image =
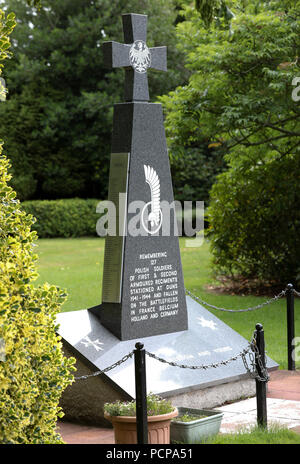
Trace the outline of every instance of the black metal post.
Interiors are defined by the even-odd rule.
[[[145,352],[143,343],[138,342],[135,346],[134,354],[135,366],[135,377],[136,399],[136,408],[137,430],[137,444],[148,444],[148,435],[147,412],[147,400],[146,377],[146,373]]]
[[[264,370],[266,366],[265,359],[265,349],[264,332],[262,324],[257,323],[255,332],[256,336],[256,345],[259,352],[255,354],[256,368],[259,378],[256,379],[256,391],[257,413],[257,424],[263,427],[267,427],[267,406],[266,385],[266,381],[260,380],[264,378]]]
[[[294,310],[294,289],[292,284],[288,284],[286,289],[287,309],[287,329],[288,363],[288,370],[295,370],[295,361],[293,358],[293,343],[295,336]]]

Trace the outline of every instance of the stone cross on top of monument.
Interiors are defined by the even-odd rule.
[[[167,71],[167,47],[164,46],[160,47],[148,48],[146,43],[147,33],[147,15],[135,14],[124,14],[122,17],[124,37],[125,44],[112,41],[103,43],[104,64],[110,68],[123,67],[125,70],[125,101],[149,101],[149,95],[147,73],[148,68],[152,68],[158,70]]]

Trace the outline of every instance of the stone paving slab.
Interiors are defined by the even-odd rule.
[[[257,424],[256,398],[252,398],[242,401],[216,408],[224,413],[220,431],[222,433],[233,433],[238,431],[241,429],[248,429]],[[267,398],[267,413],[268,425],[277,424],[289,428],[300,427],[300,401],[296,401],[280,399]]]

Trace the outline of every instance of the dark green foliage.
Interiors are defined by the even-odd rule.
[[[22,207],[27,213],[32,215],[37,220],[31,228],[37,232],[39,238],[66,237],[96,236],[96,223],[100,216],[96,212],[96,207],[99,201],[94,199],[82,199],[77,198],[73,199],[49,200],[43,200],[27,201],[22,203]]]
[[[287,1],[251,2],[239,0],[210,1],[198,0],[199,13],[189,5],[185,9],[186,20],[178,25],[179,44],[186,57],[188,69],[192,72],[188,85],[178,88],[162,99],[166,113],[166,130],[172,147],[184,146],[200,148],[204,140],[212,140],[215,147],[221,149],[226,155],[229,171],[219,177],[211,193],[211,205],[209,209],[210,233],[216,274],[225,274],[233,278],[240,277],[284,285],[289,281],[299,281],[300,248],[299,243],[299,190],[300,120],[299,103],[292,98],[294,77],[299,76],[300,37],[300,1]],[[218,15],[216,10],[221,4],[233,10],[235,18]],[[183,149],[180,155],[184,162],[185,154]]]
[[[221,9],[226,7],[225,6],[225,2],[221,0],[195,0],[195,6],[197,10],[200,14],[202,19],[206,26],[209,26],[212,22],[213,20],[215,15],[219,14]]]
[[[190,8],[186,8],[186,20],[178,25],[179,46],[186,56],[187,66],[192,73],[187,86],[179,87],[167,97],[162,99],[166,112],[166,125],[168,136],[174,146],[184,143],[188,146],[200,146],[205,139],[218,142],[227,152],[239,146],[254,147],[265,145],[265,150],[276,150],[281,157],[286,153],[295,153],[299,146],[299,118],[298,103],[292,99],[293,78],[299,74],[300,36],[300,2],[286,14],[278,0],[270,5],[262,3],[258,13],[253,13],[251,6],[244,11],[242,7],[236,10],[236,17],[232,24],[232,33],[216,25],[207,31],[198,13]],[[233,156],[238,156],[236,149]]]
[[[211,242],[215,268],[218,274],[230,274],[236,277],[255,279],[262,283],[279,284],[283,289],[289,281],[299,286],[300,280],[300,180],[300,155],[290,155],[283,159],[275,158],[267,160],[263,164],[253,167],[248,160],[222,174],[212,189],[209,213]]]
[[[179,154],[179,150],[174,147],[171,151],[171,168],[173,185],[174,187],[175,199],[181,201],[204,201],[207,206],[209,199],[209,192],[214,182],[217,175],[225,169],[225,162],[221,152],[216,151],[212,149],[207,149],[207,142],[197,148],[184,147],[183,154]]]
[[[151,0],[147,1],[133,0],[113,2],[106,0],[43,0],[38,11],[21,0],[7,0],[8,9],[14,11],[19,21],[13,36],[12,48],[14,56],[8,64],[5,77],[9,88],[7,102],[0,107],[0,137],[10,128],[6,140],[6,152],[11,161],[13,172],[12,184],[16,189],[20,199],[41,198],[53,199],[78,196],[86,198],[97,197],[106,199],[111,136],[113,104],[123,101],[124,70],[110,70],[104,68],[101,46],[104,41],[110,40],[123,41],[121,14],[130,12],[147,13],[149,17],[147,42],[149,46],[168,45],[168,73],[149,71],[150,94],[153,102],[156,96],[169,91],[184,80],[185,72],[181,53],[175,50],[175,22],[177,13],[172,0]]]

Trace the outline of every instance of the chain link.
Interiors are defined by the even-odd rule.
[[[253,372],[254,378],[260,381],[261,382],[268,382],[270,378],[269,374],[266,367],[263,364],[261,355],[259,353],[257,346],[254,344],[253,346],[255,354],[255,356],[254,357],[256,362],[258,363],[261,374],[260,376],[259,374],[256,367],[255,366],[255,370]]]
[[[295,295],[299,297],[300,297],[300,293],[294,289],[293,290]]]
[[[203,305],[208,307],[214,309],[226,312],[234,312],[232,313],[245,312],[252,311],[258,309],[259,309],[274,302],[279,300],[281,298],[286,295],[286,290],[281,291],[279,294],[272,298],[256,306],[243,309],[228,309],[215,306],[206,302],[199,297],[191,293],[189,290],[185,289],[186,294],[187,294],[197,301]]]
[[[263,364],[262,359],[257,346],[256,341],[256,332],[254,332],[252,340],[250,344],[250,345],[252,352],[249,353],[250,364],[252,368],[252,371],[247,362],[247,361],[246,357],[243,357],[243,362],[246,370],[250,376],[252,378],[260,381],[261,382],[268,382],[270,378],[267,369]],[[259,375],[258,371],[257,370],[257,363],[258,363],[260,371],[262,375]]]
[[[264,367],[261,356],[256,345],[255,334],[252,340],[248,347],[243,350],[238,354],[226,360],[218,362],[205,365],[192,365],[180,364],[173,361],[168,361],[154,354],[147,351],[145,352],[148,356],[153,358],[160,362],[165,363],[173,367],[177,367],[186,369],[199,370],[205,370],[211,368],[217,368],[228,364],[236,360],[241,357],[246,370],[249,374],[251,378],[256,379],[262,382],[269,382],[269,375],[266,367]],[[248,353],[252,370],[249,366],[246,356]],[[258,370],[257,372],[256,362],[258,363],[260,371],[262,375],[259,375]]]
[[[250,345],[238,354],[226,360],[206,365],[192,365],[180,364],[173,361],[168,361],[154,354],[147,351],[146,352],[147,355],[163,363],[165,363],[171,366],[176,367],[187,369],[198,369],[205,370],[211,368],[216,368],[220,366],[229,364],[231,362],[235,361],[240,357],[246,356],[246,354],[250,352],[251,348]]]
[[[256,345],[255,337],[254,336],[248,347],[244,349],[238,354],[226,360],[221,361],[205,365],[188,365],[166,360],[146,350],[145,353],[150,357],[155,359],[160,362],[176,367],[195,370],[206,370],[210,368],[216,368],[227,365],[232,362],[242,358],[243,363],[247,372],[249,373],[251,377],[259,380],[265,382],[269,380],[269,376],[267,370],[263,365],[258,349]],[[74,380],[83,380],[103,374],[121,365],[134,355],[134,351],[132,351],[118,361],[107,367],[92,374],[82,375],[84,376],[74,377]],[[257,359],[262,376],[259,376],[256,368],[256,361]],[[252,369],[249,367],[246,356],[248,353]]]
[[[131,351],[131,352],[124,356],[123,358],[111,365],[102,370],[96,371],[95,373],[91,374],[84,375],[79,377],[74,377],[75,380],[84,380],[88,378],[97,376],[107,372],[113,369],[127,361],[127,360],[133,356],[134,352],[135,351]]]

